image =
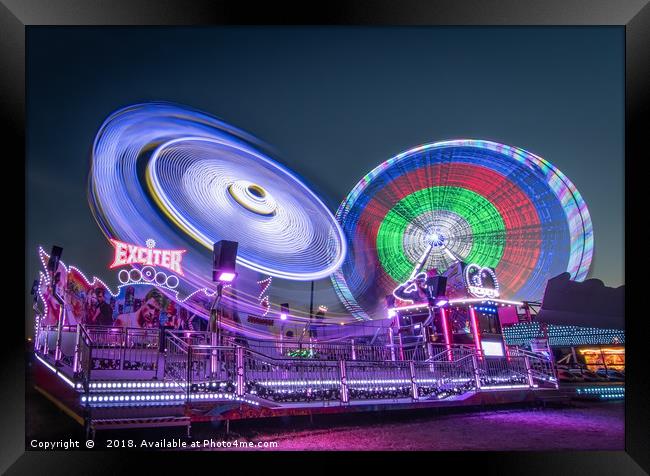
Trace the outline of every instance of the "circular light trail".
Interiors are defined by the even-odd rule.
[[[187,253],[183,260],[185,273],[182,285],[191,288],[211,287],[209,251],[214,242],[224,239],[239,242],[237,262],[254,271],[286,279],[304,281],[327,277],[341,264],[346,252],[345,238],[340,227],[325,205],[297,176],[262,152],[261,144],[253,137],[205,113],[167,103],[146,103],[127,107],[114,113],[104,122],[94,142],[89,183],[91,209],[107,237],[136,244],[142,244],[154,237],[159,248],[193,248],[195,253]]]
[[[335,290],[348,310],[359,319],[383,317],[385,309],[384,298],[401,282],[408,279],[416,263],[428,248],[432,249],[424,268],[435,268],[442,273],[457,259],[484,267],[494,267],[500,283],[500,293],[507,298],[539,299],[549,278],[567,270],[575,280],[583,280],[587,274],[593,254],[593,230],[587,207],[577,189],[565,175],[547,161],[522,149],[483,140],[454,140],[422,145],[395,156],[375,168],[358,183],[339,207],[337,217],[348,238],[348,253],[342,266],[332,277]]]
[[[251,182],[243,180],[237,180],[228,186],[228,191],[233,198],[242,206],[251,211],[260,215],[274,215],[277,208],[277,204],[264,188]]]

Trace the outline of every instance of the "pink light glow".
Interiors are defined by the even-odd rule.
[[[447,320],[447,314],[446,309],[442,308],[440,310],[441,314],[441,318],[446,344],[446,348],[448,352],[448,359],[452,362],[453,358],[451,351],[451,337],[449,331]]]
[[[482,359],[482,348],[480,342],[480,335],[478,325],[474,308],[471,305],[469,308],[470,311],[471,323],[477,354],[478,352],[479,359]]]

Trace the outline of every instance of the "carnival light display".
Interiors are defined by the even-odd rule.
[[[593,234],[590,216],[585,203],[577,189],[565,175],[546,160],[522,149],[484,140],[452,140],[419,146],[391,158],[374,169],[357,184],[340,206],[336,215],[348,239],[348,253],[341,268],[331,276],[335,290],[349,311],[358,319],[378,318],[385,313],[384,299],[396,286],[409,278],[418,262],[425,256],[424,269],[436,268],[441,273],[458,260],[485,268],[493,268],[499,280],[499,295],[508,298],[534,299],[541,297],[548,278],[568,270],[573,280],[583,280],[588,273],[593,251]]]
[[[533,322],[527,323],[523,322],[508,326],[503,327],[503,334],[508,345],[527,345],[533,340],[546,337],[550,346],[568,346],[591,345],[625,344],[625,330],[611,329],[592,328],[567,325],[547,324],[545,332],[539,322]]]
[[[205,113],[167,103],[146,103],[127,107],[112,114],[103,124],[95,139],[89,182],[91,208],[106,237],[132,243],[142,243],[154,236],[161,247],[191,250],[183,257],[184,279],[190,289],[211,286],[205,250],[211,250],[213,243],[221,239],[231,239],[239,242],[238,263],[254,271],[290,280],[311,280],[329,276],[342,262],[347,248],[341,228],[321,200],[294,174],[262,152],[261,145],[255,138]]]

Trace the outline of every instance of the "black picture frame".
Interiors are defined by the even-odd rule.
[[[257,6],[244,1],[125,0],[109,2],[94,0],[4,0],[0,5],[0,95],[4,142],[14,147],[18,173],[24,173],[18,158],[25,156],[25,30],[31,25],[229,25],[256,24],[309,25],[572,25],[616,25],[625,28],[626,46],[625,143],[626,199],[625,242],[626,256],[644,256],[631,253],[633,240],[640,240],[633,234],[628,207],[645,201],[637,192],[643,190],[640,164],[646,161],[642,149],[647,131],[650,83],[650,8],[647,0],[451,0],[440,1],[402,0],[304,2],[298,5],[267,2]],[[649,393],[647,357],[643,354],[644,340],[642,315],[634,315],[633,309],[643,309],[630,300],[637,286],[626,277],[626,332],[626,431],[625,452],[562,452],[437,454],[422,459],[442,470],[442,461],[464,461],[463,472],[473,466],[483,473],[498,474],[642,474],[650,471],[649,414],[647,401]],[[2,361],[0,380],[2,426],[0,430],[0,470],[13,474],[45,472],[49,474],[99,473],[122,471],[131,464],[122,453],[88,452],[25,452],[24,443],[24,344],[25,332],[24,323],[15,318],[13,331],[5,334],[3,345],[10,355]],[[370,455],[346,455],[346,462],[366,462]],[[16,297],[26,292],[18,278],[16,282]],[[302,471],[310,468],[289,465],[285,470]],[[229,455],[232,463],[240,455]],[[411,471],[410,462],[402,471]],[[639,224],[633,233],[641,234]],[[164,457],[157,457],[158,462],[168,460]],[[334,465],[338,458],[329,458]]]

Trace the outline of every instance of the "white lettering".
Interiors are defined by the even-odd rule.
[[[115,240],[111,240],[115,247],[114,262],[110,266],[110,268],[113,268],[127,264],[126,263],[126,258],[127,246],[125,243]]]
[[[168,268],[170,267],[170,251],[168,250],[162,250],[161,265],[162,266]]]
[[[154,249],[153,252],[154,257],[154,261],[153,264],[156,265],[160,265],[160,260],[161,250]]]
[[[183,275],[180,265],[180,264],[184,251],[180,250],[176,250],[171,252],[171,256],[170,269],[181,275]]]
[[[128,251],[127,264],[136,263],[137,263],[137,253],[138,247],[134,245],[128,245]]]

